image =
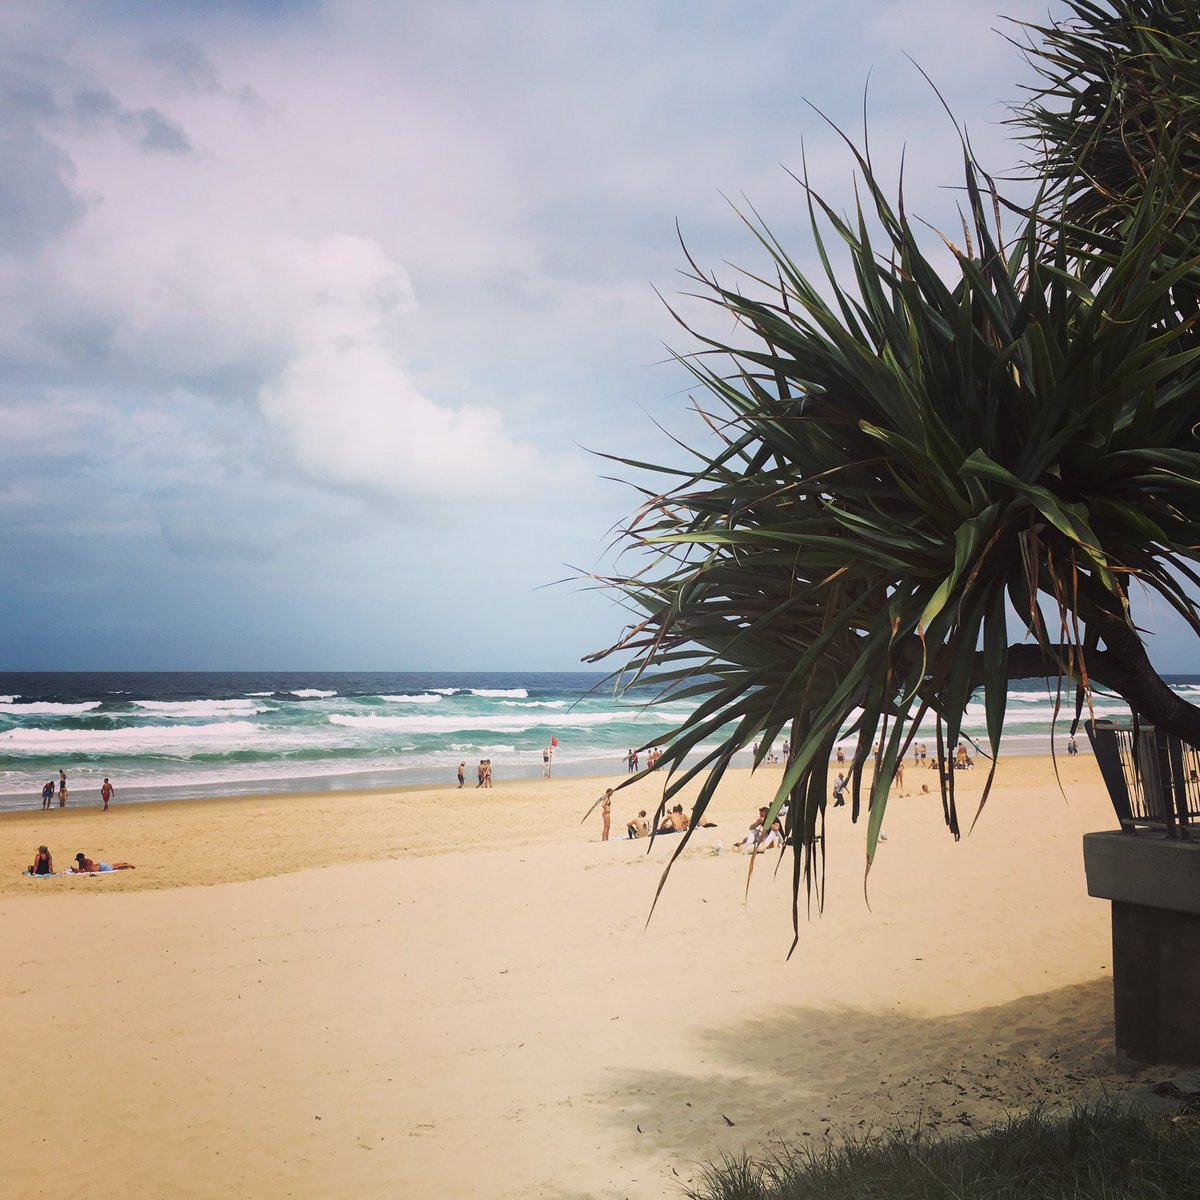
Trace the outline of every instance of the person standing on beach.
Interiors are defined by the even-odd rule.
[[[477,790],[483,787],[485,775],[485,760],[481,759],[478,764],[477,773],[478,782],[477,783]]]
[[[612,789],[607,789],[601,805],[602,823],[602,841],[608,841],[610,836],[611,814],[611,803]]]
[[[59,804],[59,808],[65,808],[67,803],[68,795],[68,788],[66,776],[64,771],[60,770],[60,778],[58,794]]]
[[[47,810],[52,807],[55,790],[53,780],[46,782],[42,790],[42,809]]]
[[[542,751],[543,763],[543,778],[550,778],[551,774],[551,755],[549,746],[545,746]]]
[[[109,804],[115,790],[107,777],[105,777],[101,789],[101,794],[103,805],[102,811],[106,812],[109,811]]]
[[[457,774],[458,786],[460,789],[464,786],[465,780],[465,761],[461,761],[458,765]]]

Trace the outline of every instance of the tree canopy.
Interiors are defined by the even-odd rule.
[[[675,357],[694,376],[705,433],[688,468],[625,462],[656,481],[618,537],[634,570],[604,578],[636,615],[617,642],[590,659],[621,655],[623,685],[692,705],[663,751],[664,805],[699,777],[696,816],[702,815],[737,750],[790,735],[790,754],[768,820],[788,804],[796,891],[821,897],[828,762],[839,736],[853,737],[852,817],[867,809],[867,869],[876,849],[893,771],[921,719],[935,720],[938,757],[959,740],[968,700],[983,688],[991,782],[1003,732],[1008,680],[1041,675],[1055,681],[1068,723],[1084,709],[1093,685],[1115,690],[1146,719],[1200,742],[1200,711],[1179,698],[1155,672],[1129,608],[1134,585],[1158,596],[1200,634],[1195,593],[1200,542],[1200,346],[1195,329],[1200,261],[1195,214],[1200,16],[1179,0],[1073,0],[1067,22],[1024,28],[1041,83],[1013,113],[1038,185],[1033,203],[1010,202],[963,145],[963,233],[929,250],[899,196],[891,200],[866,153],[851,146],[860,180],[857,207],[841,215],[800,177],[818,273],[809,276],[756,216],[743,217],[762,251],[762,266],[727,285],[688,260],[695,292],[733,319],[736,336],[718,340],[685,323],[694,345]],[[960,826],[952,771],[941,781],[945,819],[957,837]],[[1012,613],[1026,636],[1011,636]]]

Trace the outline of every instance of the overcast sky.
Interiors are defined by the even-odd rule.
[[[663,431],[691,434],[685,373],[665,361],[664,344],[688,348],[662,303],[685,287],[675,224],[702,265],[758,265],[754,244],[729,205],[751,203],[806,262],[800,191],[785,169],[808,171],[829,196],[848,196],[852,165],[810,103],[857,133],[868,79],[872,149],[889,164],[906,145],[909,207],[952,229],[960,157],[952,126],[906,53],[934,78],[987,164],[1004,171],[1020,157],[1000,123],[1028,72],[988,5],[937,0],[830,5],[763,3],[382,3],[378,0],[177,2],[16,0],[0,7],[0,513],[4,551],[0,641],[5,669],[568,669],[618,635],[624,618],[610,599],[555,579],[603,566],[610,530],[637,502],[591,451],[649,457],[668,452]],[[1012,0],[1006,14],[1040,20],[1046,4]]]

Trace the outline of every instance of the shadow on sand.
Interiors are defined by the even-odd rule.
[[[645,1167],[681,1184],[696,1177],[695,1164],[744,1152],[761,1157],[775,1146],[876,1129],[946,1133],[979,1128],[1039,1104],[1051,1111],[1088,1097],[1145,1088],[1150,1077],[1117,1073],[1112,1052],[1112,981],[1102,977],[1049,992],[1022,997],[1002,1006],[934,1016],[865,1011],[851,1007],[774,1009],[755,1020],[703,1031],[686,1070],[624,1070],[609,1075],[606,1088],[589,1093],[603,1126],[599,1134]],[[1153,1078],[1170,1076],[1163,1068]]]

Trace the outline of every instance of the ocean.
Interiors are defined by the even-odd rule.
[[[469,672],[391,673],[172,672],[168,673],[0,673],[0,810],[40,805],[41,787],[66,771],[73,804],[96,801],[103,777],[111,778],[118,802],[278,792],[367,788],[453,782],[458,761],[465,761],[470,787],[480,758],[492,759],[494,780],[540,777],[543,749],[556,741],[552,771],[575,775],[621,775],[629,748],[658,741],[687,711],[677,702],[647,708],[615,694],[602,673]],[[1004,753],[1047,753],[1050,748],[1054,698],[1043,682],[1010,683]],[[1200,676],[1168,677],[1179,693],[1200,702]],[[967,733],[984,739],[984,707],[980,699],[970,707]],[[1121,717],[1129,711],[1117,700],[1098,699],[1097,716]],[[1059,717],[1059,749],[1064,747],[1070,717]],[[920,732],[932,750],[933,724]]]

